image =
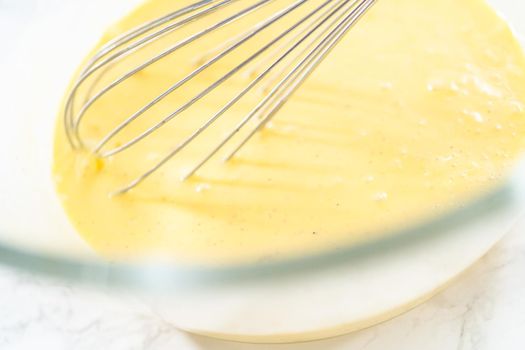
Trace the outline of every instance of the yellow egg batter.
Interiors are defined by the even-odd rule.
[[[56,131],[54,172],[58,191],[69,217],[84,239],[99,253],[111,259],[134,259],[151,258],[204,263],[227,263],[275,258],[329,249],[376,237],[389,230],[461,204],[466,198],[493,184],[507,172],[525,147],[525,61],[522,51],[505,22],[482,0],[381,0],[346,37],[267,127],[255,136],[234,159],[224,165],[217,156],[185,183],[178,179],[219,140],[248,109],[233,110],[190,147],[133,190],[121,196],[108,196],[134,179],[173,148],[224,103],[224,95],[249,82],[249,75],[240,75],[222,89],[136,146],[105,160],[95,159],[86,152],[73,151],[67,142],[61,120]],[[93,143],[169,85],[195,68],[203,53],[191,48],[174,57],[170,56],[137,75],[92,106],[80,130],[83,138]],[[170,112],[220,75],[213,69],[196,79],[191,86],[166,99],[111,142],[108,148],[118,146]],[[110,29],[99,45],[137,24],[174,10],[190,1],[150,0]],[[152,52],[173,42],[169,36],[113,69],[125,71]],[[218,66],[240,61],[232,56]],[[233,36],[235,28],[223,30],[222,35]],[[272,11],[271,7],[255,15],[262,17]],[[219,41],[213,35],[204,40]]]

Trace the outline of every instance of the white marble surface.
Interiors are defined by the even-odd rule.
[[[4,268],[0,268],[0,350],[48,349],[59,350],[89,350],[93,349],[118,350],[162,350],[167,349],[188,350],[215,349],[244,350],[274,349],[279,350],[354,350],[414,349],[437,350],[457,349],[466,350],[522,350],[525,344],[525,225],[521,224],[481,261],[444,292],[436,296],[426,303],[407,313],[388,322],[354,334],[322,341],[291,345],[255,345],[224,342],[187,334],[177,330],[134,298],[120,295],[117,299],[109,293],[34,276]]]

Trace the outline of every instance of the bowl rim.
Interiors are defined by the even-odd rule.
[[[352,259],[359,259],[371,254],[391,250],[411,244],[424,241],[453,231],[491,213],[502,211],[518,203],[523,206],[525,181],[520,181],[519,171],[514,176],[457,207],[446,211],[438,216],[396,230],[392,230],[385,236],[352,245],[344,245],[339,249],[327,249],[320,252],[269,261],[239,264],[202,266],[194,265],[131,263],[66,257],[23,250],[0,243],[0,263],[30,272],[60,278],[70,282],[78,282],[107,287],[130,288],[134,290],[153,291],[179,290],[262,277],[291,274],[321,268],[328,268],[341,263],[345,263]]]

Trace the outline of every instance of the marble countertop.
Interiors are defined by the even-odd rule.
[[[48,349],[59,350],[90,350],[94,349],[117,350],[162,350],[166,349],[189,350],[211,349],[248,350],[270,349],[283,350],[349,350],[410,349],[442,350],[453,349],[470,350],[523,349],[525,343],[525,260],[525,225],[520,225],[480,261],[449,288],[426,303],[401,316],[380,325],[349,335],[317,342],[289,345],[255,345],[224,342],[180,332],[144,305],[131,297],[120,296],[116,298],[109,292],[103,292],[4,268],[0,269],[0,350]]]

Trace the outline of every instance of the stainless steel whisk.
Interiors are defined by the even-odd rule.
[[[101,139],[91,151],[97,156],[103,158],[114,156],[141,141],[222,85],[234,75],[251,64],[263,67],[260,73],[245,85],[240,92],[227,102],[201,126],[181,142],[158,162],[116,193],[125,193],[137,186],[185,148],[203,132],[235,105],[271,73],[276,73],[280,78],[261,98],[257,105],[238,122],[234,129],[215,145],[203,159],[198,160],[193,168],[184,176],[183,181],[193,175],[233,138],[240,130],[248,126],[250,121],[255,121],[243,138],[223,160],[229,160],[251,139],[254,134],[268,123],[343,37],[378,0],[297,0],[288,3],[270,16],[258,21],[237,36],[220,45],[219,49],[214,51],[210,58],[202,60],[193,71],[175,83],[126,119]],[[207,24],[192,34],[180,40],[153,57],[141,63],[101,88],[97,88],[98,79],[124,59],[171,33],[219,12],[236,3],[241,4],[247,2],[238,0],[202,0],[141,25],[119,36],[103,46],[88,62],[74,82],[65,104],[64,123],[67,136],[72,148],[78,149],[87,147],[79,130],[85,115],[94,104],[109,92],[133,76],[186,46],[279,0],[258,0],[212,24]],[[107,150],[110,141],[138,118],[168,96],[185,85],[205,70],[210,69],[219,61],[251,40],[256,40],[257,35],[277,22],[285,19],[300,8],[304,10],[307,5],[313,8],[287,24],[286,28],[229,71],[157,123],[125,143]],[[77,99],[82,101],[77,107]]]

